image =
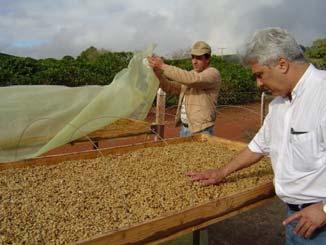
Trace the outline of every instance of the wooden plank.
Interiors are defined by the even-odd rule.
[[[89,244],[99,245],[110,244],[146,244],[174,234],[179,232],[199,229],[201,225],[208,221],[225,217],[230,213],[237,210],[238,214],[240,209],[260,201],[274,196],[274,190],[272,182],[269,182],[249,190],[248,190],[215,200],[206,204],[202,205],[174,214],[165,217],[160,219],[156,219],[149,222],[115,232],[112,232],[95,237],[91,239],[76,243],[84,245]]]
[[[110,139],[128,137],[140,135],[145,134],[151,134],[153,133],[151,129],[151,127],[149,123],[144,121],[133,119],[119,119],[119,120],[111,124],[110,124],[103,128],[95,131],[87,135],[87,137],[83,137],[79,139],[73,141],[70,143],[87,142],[91,140],[94,141],[97,141],[105,139]]]
[[[82,137],[71,142],[71,143],[86,142],[93,141],[97,141],[105,139],[126,137],[135,136],[143,134],[152,134],[151,125],[147,122],[139,120],[133,119],[120,119],[108,125],[103,128],[90,133],[86,136]],[[1,145],[13,147],[17,145],[36,145],[43,144],[51,140],[55,135],[42,135],[31,137],[24,137],[24,134],[18,142],[10,140],[3,142],[1,140]]]
[[[224,220],[232,217],[247,211],[267,204],[273,202],[271,201],[275,200],[275,196],[268,198],[256,202],[235,210],[231,212],[213,219],[209,220],[208,221],[196,226],[190,227],[174,234],[155,241],[154,241],[147,243],[152,245],[156,244],[160,244],[167,241],[173,240],[179,237],[187,234],[192,232],[196,230],[200,230],[206,228],[210,225],[220,222]]]
[[[239,141],[233,141],[226,139],[218,137],[213,137],[206,134],[202,134],[194,136],[199,138],[197,139],[201,141],[206,141],[212,144],[223,144],[227,146],[230,150],[240,150],[246,147],[248,145],[244,143]]]

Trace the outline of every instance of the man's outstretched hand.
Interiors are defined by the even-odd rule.
[[[161,70],[162,67],[164,63],[163,59],[157,56],[153,56],[151,57],[147,57],[149,64],[150,68],[151,67],[155,70]]]
[[[212,185],[217,184],[223,181],[226,176],[226,174],[221,167],[220,169],[211,169],[199,172],[193,171],[186,173],[186,174],[190,179],[192,181],[197,181],[206,186],[208,185]]]

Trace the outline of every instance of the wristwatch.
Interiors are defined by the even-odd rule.
[[[323,200],[322,203],[323,207],[323,211],[326,215],[326,200]]]

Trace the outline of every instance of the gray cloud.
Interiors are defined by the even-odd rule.
[[[326,2],[313,0],[308,3],[306,0],[289,0],[284,3],[279,3],[275,5],[261,7],[258,11],[250,11],[240,18],[246,18],[249,24],[241,23],[237,26],[237,30],[243,32],[250,33],[257,29],[269,27],[278,26],[289,30],[296,38],[299,43],[306,45],[310,45],[312,41],[318,38],[326,37],[326,20],[324,16],[326,12]]]
[[[46,0],[40,1],[32,0],[28,1],[18,0],[14,1],[2,0],[0,15],[0,52],[23,56],[60,58],[65,55],[77,56],[80,52],[90,46],[119,51],[131,51],[143,49],[151,43],[158,44],[156,52],[162,55],[168,54],[180,49],[189,48],[193,42],[200,39],[208,41],[212,46],[214,53],[220,53],[219,48],[228,48],[223,52],[233,52],[258,28],[263,28],[273,26],[280,26],[289,30],[302,45],[310,45],[314,39],[324,37],[326,22],[324,16],[326,5],[325,0],[313,0],[309,2],[302,0],[249,0],[245,1],[237,0],[185,0],[171,1],[127,0],[123,1],[115,0],[106,1],[96,0],[58,0],[54,1]],[[31,41],[31,45],[21,46],[14,43],[27,43]]]

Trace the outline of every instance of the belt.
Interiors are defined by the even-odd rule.
[[[287,202],[287,206],[288,206],[290,210],[295,211],[299,211],[311,205],[315,204],[316,203],[312,203],[298,204],[299,205],[293,204],[288,204]]]
[[[187,128],[189,127],[189,125],[185,123],[182,123],[183,126]]]

